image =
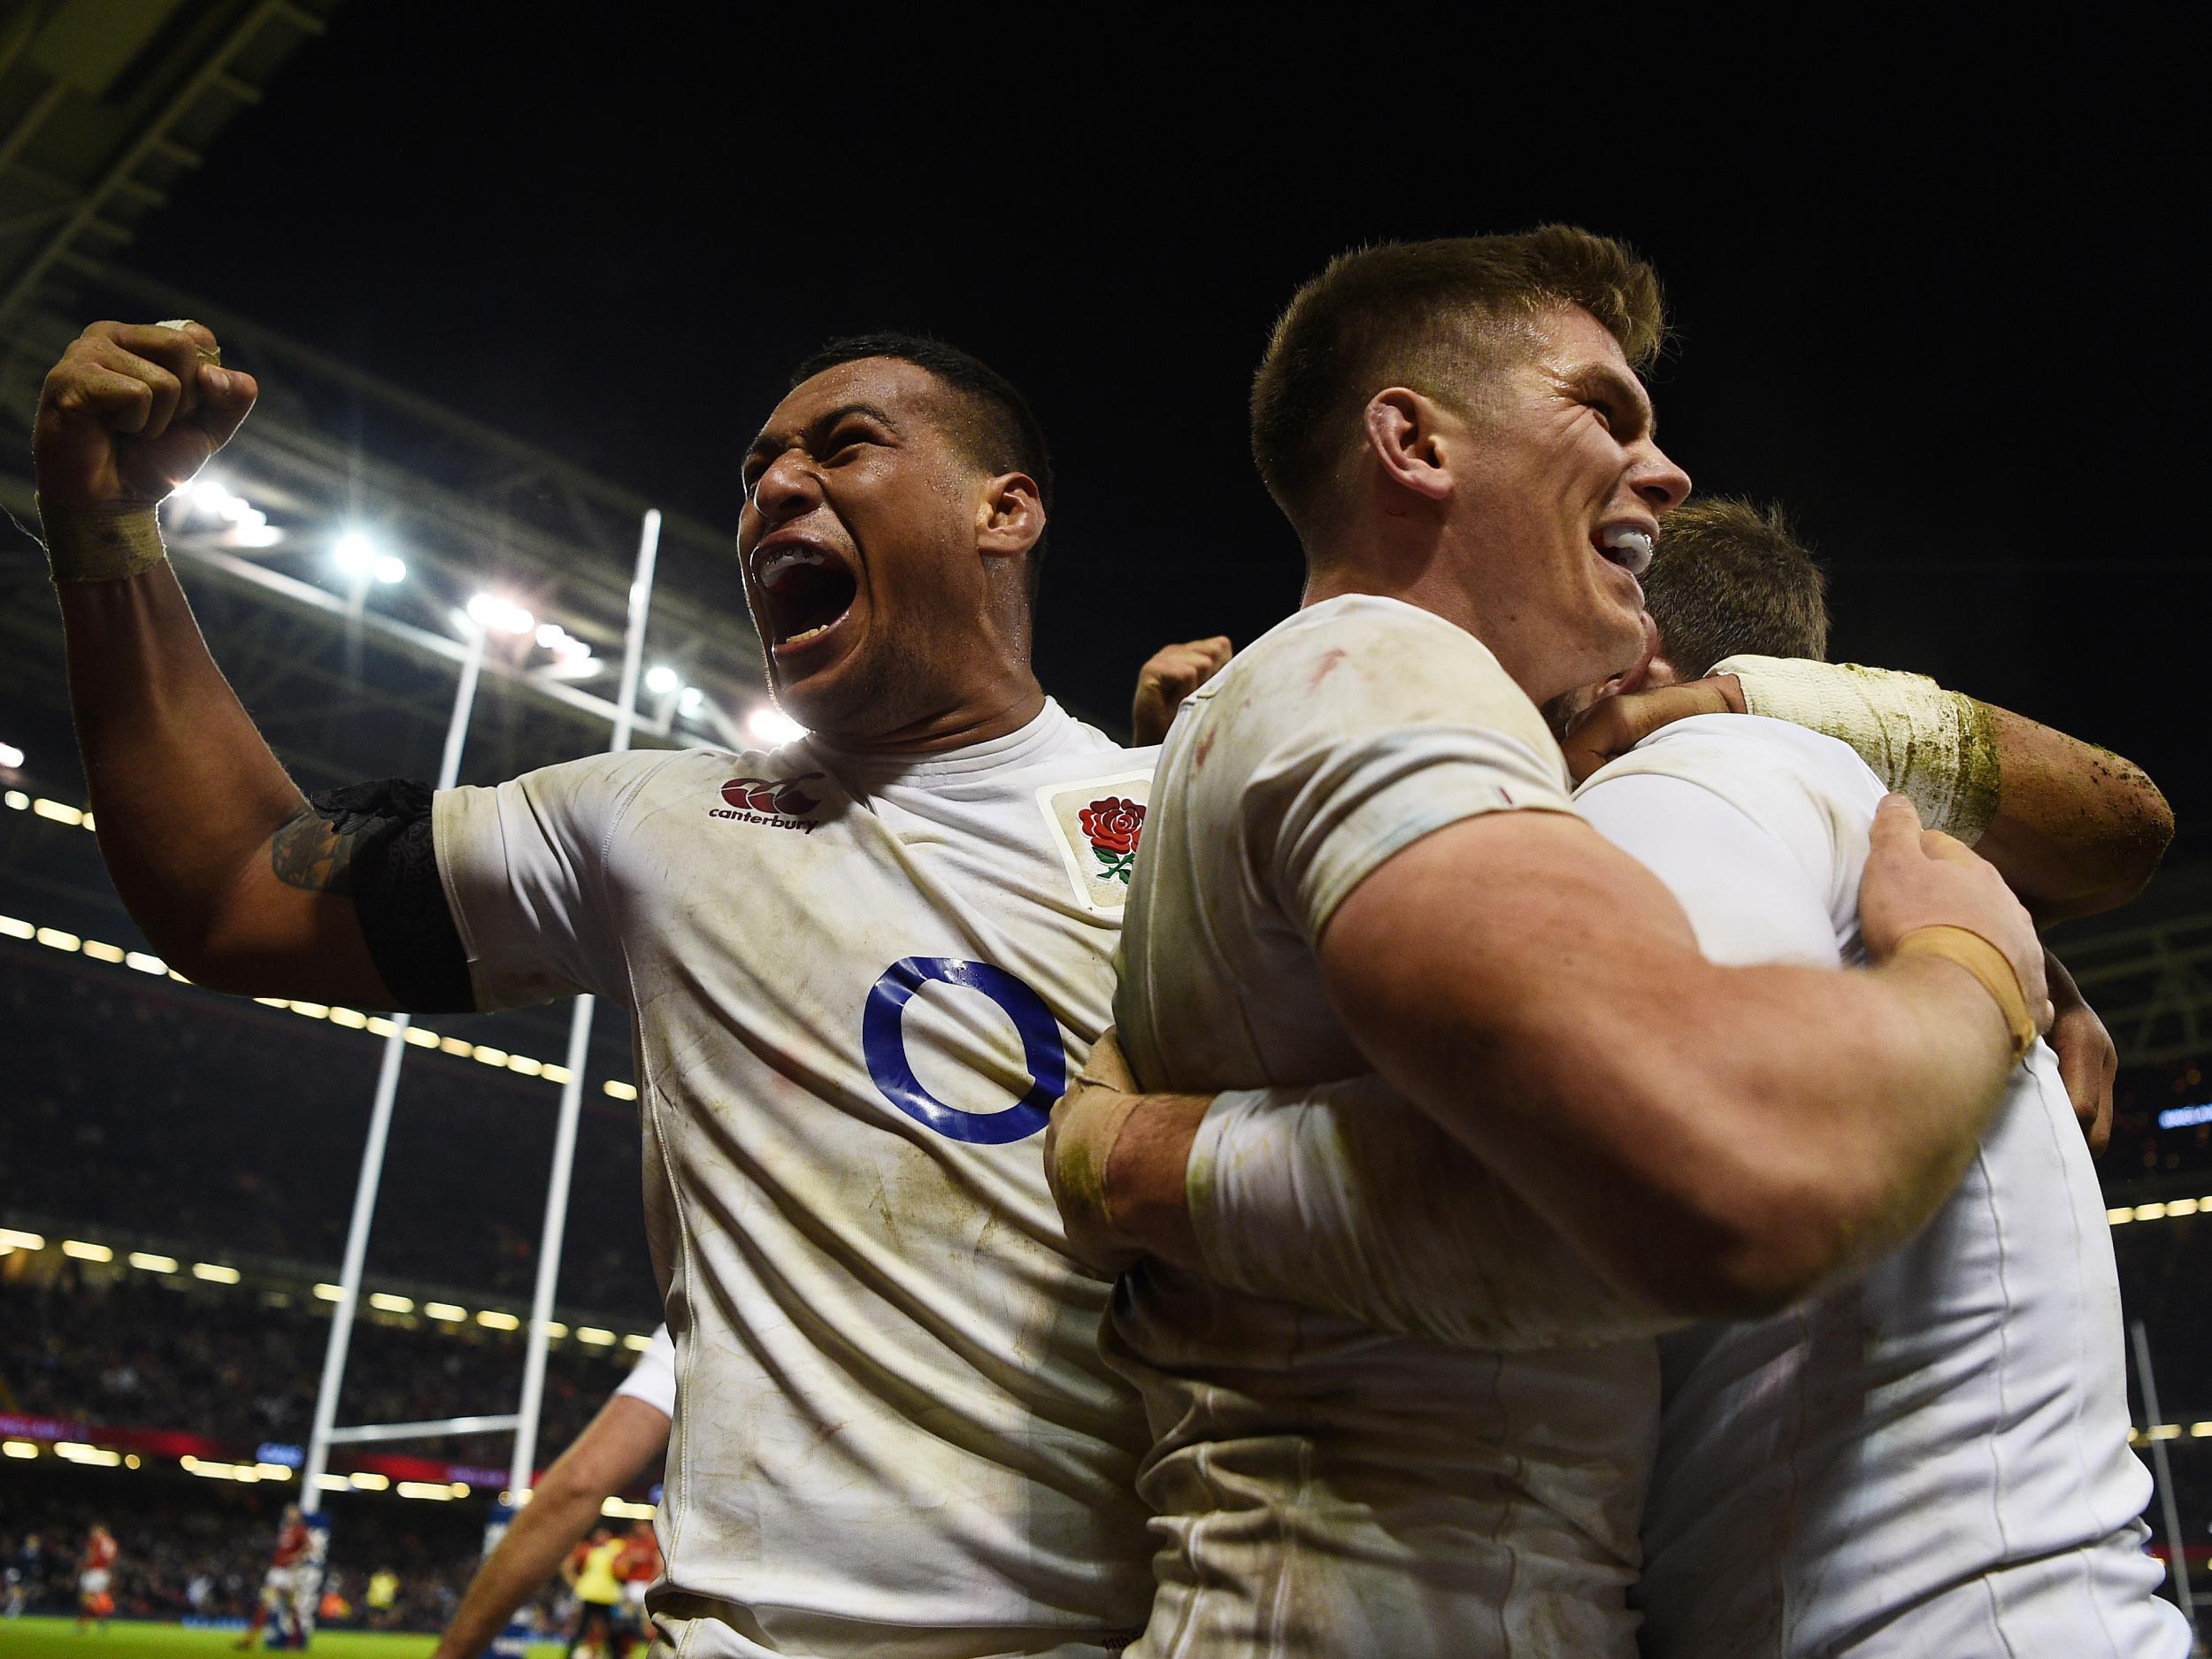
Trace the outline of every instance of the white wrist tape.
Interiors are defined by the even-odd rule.
[[[1978,840],[1995,815],[2000,801],[2000,762],[1991,715],[1980,703],[1920,675],[1863,666],[1746,655],[1724,659],[1709,672],[1735,674],[1741,685],[1747,711],[1791,722],[1839,739],[1856,751],[1891,789],[1912,798],[1926,827],[1940,829],[1970,845]]]
[[[1683,1324],[1617,1294],[1543,1220],[1487,1168],[1378,1079],[1361,1079],[1302,1090],[1233,1091],[1217,1096],[1202,1121],[1188,1166],[1187,1196],[1210,1276],[1233,1288],[1348,1317],[1386,1332],[1479,1349],[1517,1350],[1607,1342],[1651,1335]]]

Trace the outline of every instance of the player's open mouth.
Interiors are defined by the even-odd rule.
[[[821,641],[849,614],[857,592],[856,580],[841,558],[826,549],[795,541],[783,541],[755,549],[755,572],[765,611],[770,648],[779,656],[795,654]]]

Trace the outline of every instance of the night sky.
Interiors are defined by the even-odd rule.
[[[1688,54],[1673,74],[1531,61],[1527,107],[1506,110],[1507,55],[1398,50],[1369,84],[1288,73],[1187,17],[1154,40],[1133,21],[1093,42],[1050,50],[1011,21],[896,40],[856,15],[754,8],[675,29],[673,10],[594,8],[591,35],[523,27],[538,8],[352,4],[280,74],[124,256],[134,267],[335,351],[710,522],[735,528],[737,457],[798,358],[827,336],[887,326],[941,334],[992,361],[1026,389],[1051,434],[1060,476],[1039,643],[1046,686],[1091,710],[1123,710],[1136,664],[1159,641],[1221,631],[1245,641],[1294,604],[1298,555],[1248,459],[1245,388],[1274,311],[1331,254],[1357,241],[1501,230],[1558,218],[1629,238],[1660,267],[1678,336],[1654,379],[1664,445],[1705,490],[1782,500],[1832,567],[1837,656],[1916,669],[2126,752],[2152,768],[2183,815],[2184,849],[2212,850],[2195,763],[2208,583],[2192,532],[2203,480],[2195,152],[2177,102],[2147,86],[2092,102],[2016,82],[1854,88],[1848,97],[1726,73]]]

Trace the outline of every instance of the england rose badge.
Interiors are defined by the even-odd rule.
[[[1078,899],[1089,910],[1099,914],[1118,913],[1125,907],[1146,818],[1149,774],[1139,772],[1045,787],[1038,791],[1039,804],[1051,827]]]

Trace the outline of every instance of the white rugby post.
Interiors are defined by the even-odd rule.
[[[534,1464],[551,1318],[563,1248],[595,998],[588,993],[575,999],[543,1224],[510,1474],[508,1502],[519,1505],[528,1492]],[[630,745],[662,517],[658,510],[649,510],[643,517],[634,580],[629,591],[622,670],[610,750],[623,753]]]
[[[2131,1322],[2131,1333],[2145,1416],[2146,1433],[2151,1450],[2162,1509],[2170,1554],[2170,1569],[2178,1606],[2193,1633],[2197,1625],[2183,1535],[2165,1440],[2150,1436],[2150,1432],[2162,1422],[2145,1322],[2138,1318]]]
[[[411,1017],[402,1012],[394,1016],[381,1058],[345,1248],[337,1302],[334,1310],[303,1471],[300,1506],[304,1514],[317,1513],[322,1506],[323,1483],[330,1445],[365,1436],[334,1428],[364,1271],[366,1244],[382,1173],[390,1123]],[[469,638],[442,752],[437,788],[454,787],[480,677],[488,626],[468,618]]]

